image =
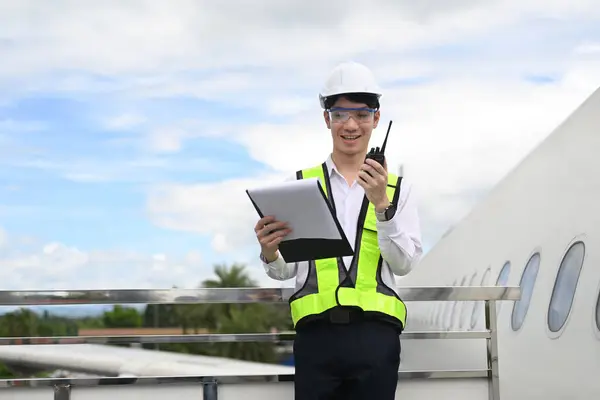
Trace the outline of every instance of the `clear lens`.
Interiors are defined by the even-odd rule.
[[[368,108],[334,108],[329,111],[330,117],[332,122],[337,123],[342,123],[348,121],[351,117],[358,123],[370,122],[373,119],[374,113],[376,110]]]

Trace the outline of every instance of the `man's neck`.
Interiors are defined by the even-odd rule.
[[[332,155],[332,159],[339,173],[345,178],[349,185],[355,180],[361,167],[364,163],[365,158],[366,154],[359,153],[351,156],[345,154],[341,154],[333,151]]]

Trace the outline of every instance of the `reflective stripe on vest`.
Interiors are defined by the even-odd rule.
[[[302,318],[320,314],[337,305],[358,307],[367,312],[379,312],[395,318],[405,325],[406,313],[405,305],[395,292],[384,283],[381,277],[382,258],[379,250],[374,206],[365,195],[358,220],[358,226],[355,244],[355,254],[347,273],[341,258],[329,258],[309,262],[309,272],[304,286],[289,298],[294,327]],[[335,210],[335,203],[330,196],[331,190],[327,166],[324,164],[297,172],[297,179],[318,178],[327,197]],[[387,194],[394,204],[398,204],[400,190],[401,178],[393,174],[388,174]],[[352,282],[343,282],[348,274]]]

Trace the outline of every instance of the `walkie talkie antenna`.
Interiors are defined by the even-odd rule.
[[[392,123],[391,119],[387,130],[386,135],[384,139],[384,141],[381,148],[381,153],[384,154],[388,138],[391,129]]]
[[[383,143],[381,148],[377,147],[371,148],[371,150],[366,155],[366,159],[371,159],[377,162],[381,165],[383,166],[385,163],[385,157],[384,153],[388,138],[391,129],[392,123],[391,119],[390,121],[386,135]]]

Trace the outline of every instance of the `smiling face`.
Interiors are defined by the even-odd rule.
[[[334,153],[340,153],[349,156],[363,155],[367,153],[372,130],[377,127],[379,120],[380,112],[371,108],[365,103],[361,103],[350,100],[344,97],[339,97],[331,106],[329,111],[324,112],[325,121],[332,134]]]

